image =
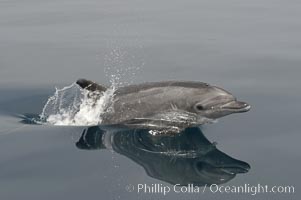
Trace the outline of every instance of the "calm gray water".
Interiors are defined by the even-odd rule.
[[[39,0],[0,0],[0,200],[33,199],[155,199],[300,199],[300,133],[299,129],[301,93],[301,39],[301,3],[295,0],[283,1],[278,0],[230,1],[200,0],[174,1],[102,0],[55,0],[51,1]],[[251,112],[225,117],[217,123],[203,127],[203,134],[211,143],[217,142],[216,148],[234,158],[248,163],[251,167],[248,173],[240,174],[222,186],[239,186],[244,185],[295,186],[295,194],[283,194],[261,193],[257,195],[226,193],[180,193],[157,194],[139,193],[135,190],[130,192],[126,190],[131,185],[135,187],[139,184],[161,184],[172,188],[172,184],[162,179],[148,176],[144,168],[126,154],[108,149],[80,150],[76,145],[86,127],[61,127],[24,124],[18,116],[26,113],[39,114],[48,98],[54,92],[54,88],[69,85],[77,79],[83,77],[108,85],[110,79],[107,74],[117,74],[117,69],[121,69],[121,80],[131,83],[166,80],[197,80],[220,86],[230,91],[241,100],[245,100],[253,106]]]

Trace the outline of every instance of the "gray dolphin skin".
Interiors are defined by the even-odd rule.
[[[135,85],[131,85],[117,88],[114,93],[114,97],[111,105],[112,111],[105,114],[102,118],[102,124],[125,124],[160,128],[166,126],[183,128],[196,125],[200,125],[214,120],[233,113],[240,113],[249,111],[251,107],[249,104],[237,100],[232,94],[221,88],[200,82],[184,81],[167,81],[161,82],[144,83]],[[86,89],[92,92],[98,91],[103,93],[107,88],[99,85],[97,83],[83,79],[79,79],[76,83],[82,88]]]
[[[77,148],[85,150],[98,150],[109,149],[127,157],[143,167],[149,176],[159,180],[167,182],[174,185],[177,184],[184,185],[193,184],[197,186],[203,186],[207,184],[222,184],[227,182],[234,178],[237,174],[246,173],[250,170],[250,165],[244,161],[238,160],[217,149],[216,145],[208,140],[199,127],[192,127],[184,129],[180,134],[176,134],[172,136],[168,135],[163,135],[159,137],[148,134],[149,129],[130,129],[122,127],[111,126],[95,126],[84,129],[83,133],[76,144]]]

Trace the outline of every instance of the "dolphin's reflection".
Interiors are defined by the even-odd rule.
[[[237,173],[246,173],[251,167],[245,162],[235,159],[227,155],[216,148],[215,144],[208,141],[200,129],[196,127],[187,128],[179,134],[160,136],[152,136],[147,129],[128,129],[120,127],[116,128],[104,128],[97,126],[85,129],[76,145],[78,148],[87,150],[100,149],[111,149],[131,159],[143,167],[149,176],[172,184],[179,184],[184,185],[193,184],[197,186],[202,186],[206,184],[219,184],[227,182],[235,177]]]

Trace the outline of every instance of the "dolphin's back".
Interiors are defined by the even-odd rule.
[[[209,86],[209,84],[201,82],[191,81],[166,81],[164,82],[149,82],[141,84],[125,86],[124,87],[120,87],[115,93],[117,95],[124,95],[132,93],[137,93],[141,91],[155,88],[159,88],[166,87],[166,88],[171,87],[193,88],[205,88]]]

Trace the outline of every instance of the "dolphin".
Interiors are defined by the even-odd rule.
[[[187,127],[204,124],[233,113],[240,113],[249,111],[251,107],[248,103],[239,101],[229,92],[219,87],[210,85],[202,82],[184,81],[166,81],[162,82],[152,82],[119,87],[114,92],[113,99],[111,103],[111,112],[106,112],[102,117],[102,124],[125,124],[134,126],[159,128],[170,127],[181,130]],[[79,79],[76,83],[82,88],[93,93],[97,92],[101,94],[107,90],[107,87],[98,84],[92,81],[84,79]],[[90,95],[97,100],[96,95]]]
[[[234,178],[237,174],[246,173],[250,170],[250,165],[244,161],[238,160],[217,149],[216,144],[209,141],[199,127],[190,127],[183,130],[181,134],[154,136],[148,133],[150,129],[129,129],[125,127],[113,125],[114,126],[95,126],[84,129],[79,139],[76,143],[77,148],[85,150],[98,150],[109,149],[127,157],[144,168],[148,176],[160,180],[173,184],[187,185],[192,183],[196,186],[202,186],[210,184],[222,184],[227,182]]]

